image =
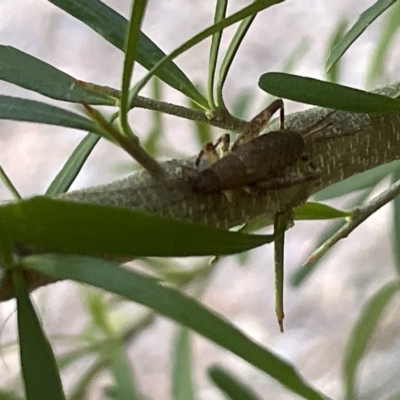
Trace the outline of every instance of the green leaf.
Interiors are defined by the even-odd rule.
[[[321,201],[345,195],[357,191],[368,189],[373,187],[395,170],[400,169],[400,161],[393,161],[393,162],[381,165],[381,166],[368,170],[353,176],[343,181],[334,184],[316,193],[313,197],[316,200]]]
[[[85,102],[89,104],[98,105],[116,105],[115,99],[86,89],[78,84],[75,78],[32,56],[9,46],[0,45],[0,79],[5,81],[54,99],[77,103]]]
[[[174,341],[172,367],[172,394],[171,398],[174,400],[193,400],[195,399],[192,374],[192,356],[191,335],[189,330],[183,327],[179,327]]]
[[[122,84],[120,100],[120,124],[125,135],[129,137],[131,133],[128,121],[129,101],[128,101],[131,78],[132,76],[135,60],[138,54],[138,45],[140,38],[140,27],[144,16],[147,0],[137,0],[132,3],[131,13],[131,17],[127,27],[125,47],[125,54],[122,78]]]
[[[239,25],[229,45],[221,64],[219,71],[219,76],[216,88],[217,94],[218,106],[226,108],[223,97],[223,91],[226,80],[231,66],[235,58],[240,46],[244,39],[254,20],[257,15],[255,12],[254,14],[242,20]]]
[[[243,383],[236,377],[235,377],[226,370],[221,368],[217,366],[213,366],[208,369],[208,375],[212,380],[218,387],[229,399],[234,400],[258,400],[260,399],[247,385]]]
[[[259,83],[259,87],[265,91],[275,96],[284,98],[299,102],[351,112],[364,113],[374,113],[396,111],[400,111],[400,101],[389,97],[368,92],[329,82],[321,81],[316,79],[283,73],[266,73],[260,77]]]
[[[215,33],[212,37],[210,49],[210,53],[208,65],[208,97],[209,103],[214,111],[217,107],[214,97],[214,91],[215,73],[217,65],[218,57],[220,51],[220,47],[222,36],[222,31],[220,31]],[[214,23],[217,23],[225,18],[228,2],[227,0],[217,0],[214,13]],[[223,103],[218,106],[220,107],[224,107]]]
[[[174,343],[174,348],[172,364],[172,394],[171,398],[174,400],[194,400],[194,394],[192,372],[192,357],[191,353],[192,351],[190,331],[183,327],[178,327]]]
[[[83,1],[69,0],[48,0],[50,2],[84,23],[120,50],[124,51],[125,34],[128,26],[128,21],[114,10],[99,0],[87,0]],[[208,102],[181,70],[174,63],[170,62],[157,71],[156,76],[169,85],[195,101],[204,108],[208,109]],[[165,53],[142,32],[140,35],[136,61],[146,69],[149,70],[161,60],[165,57]]]
[[[345,352],[343,367],[343,373],[345,392],[344,400],[354,399],[356,394],[356,375],[361,361],[366,351],[368,343],[386,307],[395,294],[400,290],[399,283],[396,281],[385,285],[373,296],[369,299],[367,303],[364,307],[362,313],[353,330]]]
[[[386,61],[388,56],[388,52],[393,41],[397,36],[397,32],[400,28],[400,26],[398,22],[400,18],[400,3],[398,0],[382,25],[379,32],[380,37],[378,41],[374,43],[372,56],[369,57],[370,61],[366,81],[368,86],[372,85],[374,81],[384,76],[385,72]]]
[[[0,389],[0,400],[25,400],[20,397],[18,397],[12,393],[7,391],[7,392]]]
[[[308,220],[327,219],[344,218],[350,215],[350,212],[339,210],[324,204],[313,202],[307,202],[301,206],[293,208],[294,216],[294,220]],[[265,217],[258,217],[246,223],[239,231],[242,233],[250,233],[264,228],[273,225],[273,220],[269,218]]]
[[[329,71],[330,69],[342,56],[356,39],[362,34],[369,25],[385,11],[397,1],[395,0],[379,0],[369,8],[361,14],[357,22],[353,26],[336,45],[331,51],[331,52],[326,63],[325,71]]]
[[[159,148],[158,144],[160,140],[163,135],[164,130],[164,125],[163,114],[153,110],[151,118],[151,127],[146,137],[142,143],[143,148],[152,156],[157,157]],[[158,79],[153,79],[151,83],[151,95],[150,97],[154,100],[161,100],[163,92],[163,85],[161,85],[161,81]],[[192,106],[197,103],[189,100]],[[209,125],[207,125],[210,129]]]
[[[49,254],[22,258],[22,266],[49,275],[62,279],[69,279],[98,287],[139,303],[154,310],[158,313],[197,332],[217,344],[230,351],[277,380],[291,391],[308,400],[326,400],[326,397],[308,385],[298,373],[295,368],[279,357],[251,340],[239,330],[212,311],[207,309],[194,299],[166,286],[161,285],[151,278],[121,267],[114,263],[88,257],[66,255]]]
[[[329,40],[328,51],[328,55],[337,44],[343,37],[346,29],[347,29],[348,23],[346,19],[341,19],[336,25],[332,34]],[[326,78],[330,81],[336,83],[339,81],[340,70],[341,66],[340,60],[338,60],[330,69],[326,71]],[[287,72],[289,71],[284,71]]]
[[[17,312],[21,365],[25,388],[26,398],[28,400],[44,399],[61,400],[65,400],[65,397],[55,358],[50,345],[43,331],[33,306],[30,300],[21,270],[12,270],[12,279],[17,301]]]
[[[351,215],[351,213],[347,211],[342,211],[321,203],[311,202],[307,202],[301,206],[293,208],[296,220],[308,220],[327,219],[344,218]]]
[[[170,256],[192,256],[232,254],[250,249],[272,241],[274,235],[248,235],[185,222],[127,209],[69,202],[39,197],[0,207],[0,225],[2,233],[12,239],[50,250],[95,255],[130,257],[155,256],[165,257]]]
[[[19,121],[33,122],[52,125],[61,126],[69,128],[88,131],[98,133],[100,134],[100,128],[90,120],[78,114],[50,105],[41,102],[14,97],[8,96],[0,95],[0,119],[5,119]]]
[[[392,229],[392,233],[391,238],[394,255],[395,264],[397,272],[400,276],[400,196],[396,196],[393,201],[393,208]],[[397,182],[400,178],[400,168],[393,172],[392,177],[392,183]]]
[[[72,184],[79,173],[94,148],[100,139],[100,136],[95,134],[88,133],[75,149],[63,167],[54,179],[47,190],[45,195],[52,196],[66,192]]]
[[[135,385],[133,372],[131,368],[122,343],[114,349],[112,356],[110,369],[114,380],[114,384],[112,389],[113,395],[113,399],[118,400],[142,400],[143,398],[139,393]]]
[[[205,29],[185,42],[161,60],[151,68],[144,78],[139,81],[133,88],[130,93],[130,102],[132,103],[140,91],[147,83],[153,75],[156,75],[160,68],[164,68],[165,65],[169,63],[174,59],[199,43],[205,39],[230,26],[273,5],[280,3],[285,0],[257,0],[237,12]]]

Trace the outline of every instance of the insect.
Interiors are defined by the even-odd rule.
[[[208,160],[209,166],[197,174],[193,179],[193,191],[204,194],[236,189],[244,186],[267,181],[281,172],[298,160],[302,156],[305,145],[303,137],[300,133],[285,128],[284,121],[284,108],[282,99],[278,99],[273,102],[253,119],[245,130],[241,133],[233,144],[231,152],[228,152],[229,146],[229,135],[227,134],[222,137],[214,144],[210,142],[203,147],[196,160],[197,167],[205,154]],[[260,136],[260,133],[277,110],[280,110],[280,129]],[[222,159],[218,155],[216,149],[222,143]]]

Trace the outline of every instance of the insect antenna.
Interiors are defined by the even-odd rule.
[[[323,122],[325,121],[337,111],[338,110],[333,110],[329,112],[323,117],[317,121],[309,127],[307,129],[303,135],[304,138],[310,137],[311,135],[315,134],[328,127],[334,123],[334,121],[329,122],[321,126],[316,129],[315,128]]]
[[[281,127],[284,119],[283,105],[283,101],[281,99],[277,99],[271,103],[271,104],[252,119],[244,130],[237,138],[233,144],[232,151],[234,151],[240,146],[259,136],[259,135],[266,126],[269,121],[275,112],[280,108],[280,115]]]

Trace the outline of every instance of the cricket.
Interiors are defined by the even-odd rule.
[[[299,133],[285,128],[283,100],[279,99],[273,102],[264,110],[251,120],[247,128],[237,138],[229,151],[230,138],[228,133],[224,135],[214,144],[209,142],[204,145],[195,162],[197,168],[203,156],[207,157],[208,167],[199,172],[193,179],[193,190],[197,193],[207,194],[236,189],[246,186],[268,181],[296,162],[303,154],[305,145],[303,136]],[[280,129],[260,136],[259,135],[277,110],[280,110]],[[216,150],[221,145],[220,155]]]
[[[277,99],[250,121],[246,129],[237,138],[229,151],[230,137],[228,133],[220,137],[215,143],[209,142],[203,146],[195,161],[195,166],[199,169],[202,158],[206,157],[208,166],[200,171],[193,177],[192,184],[193,190],[199,194],[210,194],[223,192],[229,196],[229,191],[243,188],[249,186],[272,181],[287,168],[300,159],[308,160],[304,153],[305,143],[304,138],[315,132],[311,126],[307,132],[299,133],[285,127],[285,120],[284,105],[282,99]],[[275,249],[274,253],[275,263],[275,309],[280,331],[283,332],[284,307],[283,301],[284,259],[284,232],[290,223],[291,215],[291,210],[284,210],[274,216],[274,231],[277,235],[274,243]],[[280,109],[279,130],[260,135],[273,115]],[[333,113],[329,113],[324,119]],[[313,168],[312,162],[309,167]],[[277,234],[278,230],[283,233]],[[318,120],[317,125],[322,122]],[[217,150],[220,145],[219,153]]]

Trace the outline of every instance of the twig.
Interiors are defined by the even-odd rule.
[[[322,257],[334,245],[340,240],[347,237],[351,232],[363,222],[380,208],[395,198],[400,192],[400,181],[397,181],[388,189],[366,204],[355,208],[349,218],[348,216],[348,222],[316,250],[312,254],[303,265],[304,268],[309,264],[314,262]]]
[[[194,121],[207,123],[208,124],[219,128],[236,132],[241,132],[246,126],[248,122],[235,117],[224,111],[215,112],[211,115],[207,115],[204,111],[192,109],[170,103],[150,99],[139,95],[138,97],[134,102],[134,106],[160,112],[167,114]]]

